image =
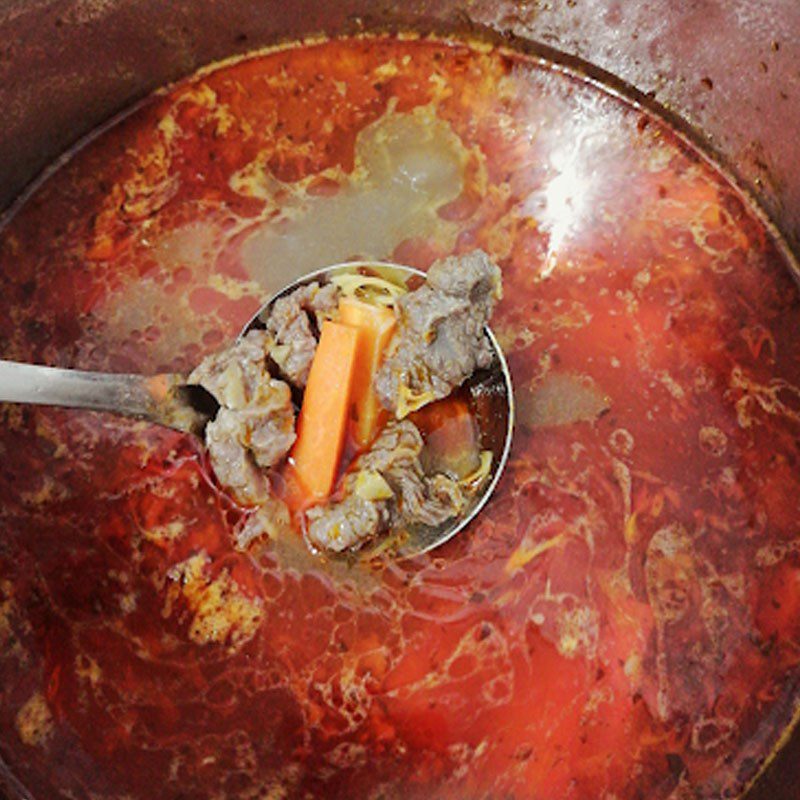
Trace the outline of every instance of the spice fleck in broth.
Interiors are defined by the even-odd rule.
[[[219,66],[156,96],[72,156],[38,188],[5,227],[0,244],[3,357],[98,370],[187,370],[234,336],[268,294],[306,271],[353,256],[426,267],[438,257],[482,247],[503,267],[504,296],[492,321],[513,372],[519,419],[510,462],[493,499],[472,527],[435,553],[370,571],[321,562],[294,541],[247,541],[253,513],[234,504],[213,482],[198,443],[174,432],[93,413],[5,406],[0,413],[0,756],[33,797],[190,797],[552,798],[721,797],[751,780],[789,722],[800,671],[800,469],[800,303],[788,267],[766,230],[722,177],[655,119],[573,76],[520,55],[439,42],[359,38],[286,49]]]

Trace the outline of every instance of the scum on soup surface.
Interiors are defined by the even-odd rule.
[[[754,775],[789,720],[800,668],[800,468],[800,306],[790,274],[769,235],[720,176],[656,120],[574,77],[518,55],[434,42],[358,38],[262,54],[197,76],[155,97],[75,155],[38,188],[3,231],[0,247],[2,356],[84,368],[139,371],[188,370],[232,339],[267,294],[316,267],[357,256],[427,267],[437,258],[482,247],[502,268],[504,293],[492,321],[510,362],[520,414],[511,460],[494,498],[470,529],[435,553],[371,572],[321,564],[291,543],[257,537],[260,520],[217,489],[199,447],[174,432],[90,413],[6,406],[0,413],[0,757],[34,797],[149,798],[157,785],[160,797],[585,798],[715,798],[736,792]]]

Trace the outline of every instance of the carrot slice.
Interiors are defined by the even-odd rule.
[[[348,422],[351,399],[351,389],[356,359],[358,332],[350,326],[326,320],[322,326],[320,339],[311,366],[298,421],[298,435],[292,453],[296,473],[304,488],[316,499],[324,499],[329,495],[335,482]]]
[[[358,343],[355,373],[353,379],[352,397],[354,414],[353,427],[353,438],[358,446],[365,447],[374,439],[386,415],[373,388],[373,380],[382,360],[383,353],[395,329],[396,319],[393,311],[386,307],[373,305],[351,297],[343,297],[339,302],[340,322],[354,327],[358,332]]]

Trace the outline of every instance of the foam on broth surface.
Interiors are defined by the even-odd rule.
[[[85,368],[131,370],[187,369],[236,334],[267,294],[302,272],[351,255],[426,266],[437,256],[482,246],[503,265],[505,296],[492,323],[507,353],[522,414],[509,466],[493,500],[471,529],[435,553],[371,572],[321,564],[293,542],[255,544],[243,554],[232,543],[249,518],[217,489],[194,442],[173,432],[90,413],[4,406],[0,439],[0,756],[36,797],[159,797],[616,798],[718,797],[739,790],[755,773],[788,722],[800,668],[800,469],[800,302],[788,270],[768,234],[724,180],[656,120],[576,78],[518,55],[428,41],[343,40],[257,56],[201,75],[155,98],[77,154],[37,190],[3,232],[0,246],[3,356]]]

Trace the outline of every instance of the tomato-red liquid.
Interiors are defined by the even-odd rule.
[[[0,336],[3,357],[74,367],[126,371],[186,370],[235,335],[264,297],[301,273],[354,255],[427,267],[437,256],[483,247],[503,266],[504,297],[492,322],[512,369],[519,415],[511,458],[495,496],[471,528],[432,554],[370,570],[320,562],[298,543],[256,541],[243,553],[233,543],[248,514],[217,489],[197,443],[175,432],[87,412],[7,406],[0,413],[0,755],[7,768],[36,798],[567,798],[716,797],[738,792],[756,773],[789,722],[800,675],[800,468],[800,303],[788,266],[765,228],[721,176],[656,119],[570,74],[515,54],[436,42],[359,39],[289,49],[222,66],[153,98],[77,153],[39,187],[4,229],[0,243]]]

